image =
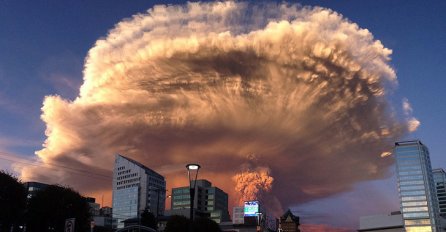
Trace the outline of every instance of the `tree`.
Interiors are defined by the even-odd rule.
[[[183,216],[175,215],[174,215],[170,217],[170,218],[167,222],[165,230],[165,232],[183,232],[188,231],[189,227],[190,229],[190,224],[189,219]]]
[[[34,197],[30,199],[27,217],[27,231],[64,231],[65,220],[69,218],[75,218],[75,231],[89,231],[90,227],[90,219],[89,206],[85,198],[78,193],[67,187],[51,185],[46,188],[38,192]]]
[[[196,219],[195,219],[192,226],[193,230],[193,232],[222,232],[218,224],[214,221],[208,218],[198,218]]]
[[[18,229],[18,226],[23,218],[23,214],[26,206],[26,190],[22,183],[18,179],[12,175],[4,171],[0,171],[0,231],[10,231],[11,227]]]
[[[157,230],[157,221],[154,215],[146,209],[146,211],[145,209],[141,215],[141,225],[149,227],[153,229]]]

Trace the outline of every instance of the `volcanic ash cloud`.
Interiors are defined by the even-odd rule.
[[[231,1],[211,3],[191,3],[181,6],[156,6],[146,12],[122,21],[90,50],[86,59],[83,84],[78,97],[73,102],[58,96],[47,96],[44,101],[42,118],[47,126],[47,139],[42,150],[35,152],[46,163],[58,163],[81,168],[99,168],[111,170],[115,153],[122,153],[140,161],[155,170],[197,162],[202,165],[205,176],[230,193],[232,201],[254,197],[273,199],[280,205],[296,204],[348,190],[354,184],[360,181],[383,178],[393,160],[379,156],[390,149],[394,140],[414,129],[413,117],[399,117],[387,101],[388,92],[397,85],[395,72],[388,64],[391,51],[375,40],[370,32],[347,20],[337,13],[323,8],[310,8],[286,4],[269,4],[259,5]],[[44,168],[30,168],[22,169],[23,177],[37,176],[51,180],[60,180],[85,191],[97,191],[110,183],[93,184],[70,172],[62,170],[47,175]],[[165,172],[171,187],[177,175],[184,176],[184,172],[178,173]]]

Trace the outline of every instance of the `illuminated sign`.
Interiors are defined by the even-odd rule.
[[[244,203],[244,216],[257,216],[257,215],[259,212],[259,202],[257,201],[248,201]]]

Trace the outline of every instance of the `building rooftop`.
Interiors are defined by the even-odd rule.
[[[423,145],[423,143],[421,143],[421,141],[417,139],[413,140],[399,141],[395,142],[395,144],[396,146],[405,145],[418,144]]]
[[[120,154],[117,154],[117,156],[121,157],[133,163],[151,174],[160,178],[163,178],[164,180],[164,177],[155,171],[142,164],[139,162],[127,157]]]
[[[391,214],[373,215],[360,217],[360,229],[357,231],[372,231],[380,229],[382,229],[403,228],[403,218],[401,213],[397,213],[393,212]]]
[[[299,223],[299,217],[294,215],[290,210],[289,208],[284,214],[285,215],[282,215],[280,219],[282,220],[286,220],[289,216],[291,218],[293,222],[298,223]]]

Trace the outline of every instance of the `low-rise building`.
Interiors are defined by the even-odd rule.
[[[198,217],[208,217],[218,223],[225,221],[229,221],[228,202],[228,195],[224,191],[217,187],[213,186],[209,181],[203,179],[196,181],[196,185],[194,207],[194,214]],[[165,214],[167,215],[181,215],[189,218],[190,210],[190,199],[189,186],[185,186],[172,189],[171,210]]]
[[[358,231],[363,232],[373,231],[374,232],[403,232],[405,231],[403,221],[403,217],[401,213],[399,212],[392,212],[391,214],[377,215],[366,216],[360,217],[360,227]]]
[[[89,210],[90,214],[92,217],[97,216],[101,215],[100,214],[100,206],[99,204],[95,202],[95,198],[89,197],[85,197],[86,200],[89,206]]]
[[[100,208],[100,215],[103,216],[107,216],[111,217],[112,215],[112,208],[107,206]]]

